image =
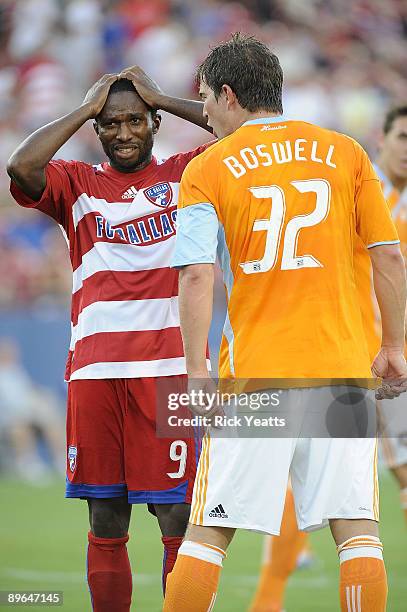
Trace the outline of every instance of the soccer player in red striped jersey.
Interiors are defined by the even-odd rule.
[[[136,66],[117,74],[105,75],[89,90],[80,108],[36,131],[21,144],[10,158],[8,166],[13,196],[20,205],[42,211],[58,223],[67,240],[73,272],[72,335],[66,374],[68,383],[67,434],[67,497],[87,499],[89,507],[90,526],[87,569],[92,605],[97,612],[126,612],[130,609],[132,590],[131,572],[126,546],[132,503],[147,503],[159,522],[164,546],[163,585],[174,563],[188,520],[200,438],[166,439],[156,437],[156,408],[160,398],[159,384],[167,384],[178,390],[183,388],[186,370],[178,314],[178,275],[170,266],[175,240],[175,219],[180,178],[186,165],[208,145],[158,161],[152,154],[154,138],[160,127],[159,107],[205,128],[201,103],[169,98]],[[52,160],[55,154],[85,122],[93,119],[95,130],[109,161],[95,166],[79,161]]]

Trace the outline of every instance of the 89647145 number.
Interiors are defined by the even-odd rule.
[[[0,591],[0,605],[14,606],[63,606],[63,591]]]

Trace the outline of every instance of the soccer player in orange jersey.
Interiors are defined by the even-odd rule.
[[[407,268],[407,106],[400,106],[390,110],[386,116],[384,123],[379,155],[375,169],[381,181],[384,194],[398,232],[405,263]],[[407,425],[405,412],[406,398],[401,396],[393,401],[381,401],[378,405],[382,431],[381,439],[383,455],[388,466],[394,475],[400,487],[401,502],[407,521]],[[357,245],[355,260],[355,270],[360,297],[364,323],[371,357],[376,355],[381,343],[380,313],[372,286],[370,258],[360,240]],[[407,343],[404,354],[407,355]]]
[[[378,529],[378,500],[375,439],[371,437],[314,437],[304,434],[317,407],[327,406],[326,422],[342,422],[346,403],[356,407],[362,398],[372,404],[372,372],[355,283],[353,257],[356,233],[368,248],[373,267],[375,290],[382,315],[382,346],[373,364],[373,373],[384,381],[376,393],[382,397],[398,396],[407,386],[407,367],[403,352],[406,297],[405,269],[397,234],[381,190],[380,183],[364,150],[352,139],[301,121],[286,121],[282,115],[282,71],[277,57],[257,40],[239,35],[213,49],[199,70],[201,95],[208,123],[221,140],[189,164],[183,177],[179,203],[177,240],[173,265],[180,268],[180,316],[191,394],[194,414],[219,417],[219,428],[210,428],[205,438],[194,489],[190,523],[175,566],[167,584],[164,611],[205,612],[213,608],[225,552],[237,527],[272,534],[279,533],[289,473],[292,481],[299,527],[307,531],[329,524],[340,556],[340,599],[342,611],[384,612],[386,606],[387,582]],[[282,402],[282,413],[290,417],[304,414],[297,431],[294,417],[286,435],[242,437],[236,427],[229,439],[216,405],[208,411],[215,387],[206,368],[205,351],[212,310],[214,265],[217,250],[223,270],[228,306],[220,357],[220,377],[239,389],[239,380],[246,379],[246,388],[261,389],[261,379],[284,379],[288,388],[279,396],[270,380],[264,380],[270,402]],[[279,418],[272,423],[283,430],[287,420]],[[250,404],[259,393],[246,394]]]
[[[392,109],[387,113],[384,124],[379,157],[374,167],[381,181],[382,187],[400,238],[402,251],[407,266],[407,106],[400,106]],[[251,608],[251,612],[270,612],[281,609],[284,592],[288,578],[294,570],[299,548],[303,546],[303,539],[308,535],[298,530],[292,496],[292,491],[288,488],[280,536],[265,539],[265,551],[259,583]],[[398,482],[400,489],[401,504],[407,521],[407,430],[404,406],[406,401],[406,397],[402,395],[395,400],[378,402],[382,423],[382,449],[385,460]],[[361,240],[358,240],[355,256],[355,270],[363,314],[363,320],[372,361],[380,348],[380,313],[374,293],[371,276],[371,265],[369,255]]]

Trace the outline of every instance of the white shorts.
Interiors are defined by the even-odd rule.
[[[378,412],[381,428],[381,448],[384,459],[388,468],[396,468],[407,464],[407,392],[392,400],[385,400],[377,402]]]
[[[326,526],[330,518],[379,520],[379,499],[377,473],[377,438],[336,438],[272,437],[254,438],[222,437],[220,429],[211,429],[204,439],[193,496],[190,523],[198,525],[238,528],[279,535],[289,476],[291,476],[298,525],[300,529],[309,531]],[[289,389],[290,401],[301,404],[305,411],[321,399],[325,389]]]

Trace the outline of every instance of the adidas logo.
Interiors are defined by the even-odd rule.
[[[209,517],[216,518],[228,518],[228,514],[226,514],[222,504],[220,504],[212,510],[209,514]]]
[[[122,195],[122,199],[128,199],[133,198],[138,195],[136,194],[138,193],[136,188],[133,186],[132,186]]]

